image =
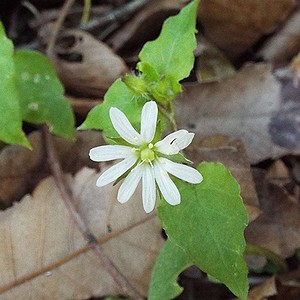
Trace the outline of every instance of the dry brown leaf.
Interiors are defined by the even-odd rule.
[[[3,148],[0,152],[0,201],[8,205],[17,200],[32,189],[40,179],[48,175],[46,156],[41,134],[37,131],[28,136],[33,149],[32,151],[19,146],[14,145]],[[77,132],[77,139],[74,141],[56,137],[54,139],[55,147],[60,161],[65,172],[70,172],[74,173],[84,166],[96,167],[98,165],[89,160],[88,153],[91,148],[103,143],[103,140],[100,132],[91,131],[87,132]]]
[[[248,300],[263,300],[268,299],[268,297],[277,295],[276,280],[275,276],[273,276],[265,281],[262,285],[257,286],[251,289],[248,296]]]
[[[246,204],[246,207],[251,221],[255,220],[260,215],[260,211],[254,183],[247,154],[243,145],[241,142],[236,140],[232,141],[230,139],[223,136],[213,136],[200,141],[195,140],[193,149],[187,149],[185,152],[187,155],[196,165],[202,161],[221,162],[229,168],[233,175],[241,186],[241,195]]]
[[[71,220],[52,177],[48,177],[41,182],[34,191],[33,196],[27,195],[18,203],[0,214],[0,298],[4,300],[21,299],[86,299],[92,296],[116,295],[122,293],[110,276],[90,250],[84,248],[86,244],[80,233]],[[117,188],[112,186],[100,189],[94,185],[99,175],[93,170],[84,167],[74,178],[69,175],[65,177],[80,215],[95,236],[102,237],[102,241],[109,236],[109,232],[114,233],[123,230],[122,234],[116,236],[103,243],[103,251],[113,262],[130,283],[142,294],[146,295],[152,267],[163,242],[160,225],[156,217],[145,214],[138,195],[124,205],[117,203],[116,198]],[[129,227],[139,222],[141,223],[133,228]]]
[[[74,111],[80,118],[85,119],[90,110],[101,103],[102,103],[103,99],[99,99],[75,97],[68,95],[66,95],[66,96],[70,103]]]
[[[198,37],[198,44],[197,49],[195,55],[197,56],[196,73],[197,78],[198,82],[207,82],[218,81],[223,78],[227,77],[235,73],[235,69],[224,53],[203,37]]]
[[[211,41],[226,53],[228,57],[233,58],[237,57],[247,50],[265,34],[284,19],[287,15],[295,6],[295,0],[278,0],[274,1],[266,0],[250,0],[246,1],[240,0],[202,0],[200,6],[198,17],[199,22],[203,25],[205,34]]]
[[[260,200],[260,207],[263,213],[253,222],[246,228],[245,235],[246,239],[249,243],[267,248],[285,258],[294,254],[295,249],[300,247],[300,207],[283,188],[267,181],[259,171],[256,175],[257,192]]]
[[[287,64],[291,59],[294,56],[299,52],[300,48],[300,5],[298,8],[289,18],[284,24],[284,26],[266,42],[263,48],[258,52],[257,56],[264,59],[265,61],[269,61],[275,64]]]
[[[114,35],[110,39],[108,43],[111,45],[114,50],[132,56],[133,52],[135,54],[140,50],[144,43],[157,37],[161,28],[163,21],[171,15],[175,14],[188,2],[185,0],[153,0],[138,13],[124,26]]]
[[[99,97],[103,96],[112,83],[118,78],[128,71],[128,69],[123,60],[118,56],[104,43],[95,39],[91,34],[78,30],[68,30],[61,36],[55,51],[56,55],[51,58],[60,79],[68,90],[89,96]]]
[[[221,134],[241,139],[244,143],[252,164],[268,158],[276,158],[284,154],[300,152],[300,125],[299,114],[300,110],[299,91],[289,81],[281,83],[272,75],[270,66],[262,64],[246,65],[233,76],[216,83],[208,83],[186,86],[183,93],[177,99],[177,113],[179,126],[195,131],[201,138],[216,134]]]

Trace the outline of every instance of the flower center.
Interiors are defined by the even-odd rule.
[[[155,152],[152,150],[151,149],[153,148],[153,144],[151,142],[147,147],[141,150],[140,155],[141,161],[143,161],[152,162],[155,158]]]

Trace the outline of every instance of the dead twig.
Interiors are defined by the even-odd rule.
[[[139,300],[143,298],[127,280],[121,273],[109,258],[102,252],[99,244],[96,238],[93,234],[85,224],[76,209],[73,203],[70,193],[65,184],[62,171],[56,153],[53,143],[52,137],[46,125],[43,125],[43,135],[47,154],[48,162],[52,176],[53,176],[55,183],[59,190],[63,201],[74,223],[81,233],[87,242],[89,246],[94,253],[98,258],[104,268],[109,272],[113,279],[122,289],[124,293],[133,299]]]
[[[70,9],[73,4],[74,4],[75,0],[66,0],[60,12],[59,16],[54,25],[54,27],[51,35],[50,36],[47,49],[46,52],[47,54],[50,58],[53,57],[54,53],[55,43],[59,32]]]

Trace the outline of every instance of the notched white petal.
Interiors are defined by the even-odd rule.
[[[201,182],[203,179],[202,175],[195,169],[191,167],[181,164],[173,162],[165,158],[159,158],[159,162],[160,162],[162,167],[164,170],[178,178],[193,184],[197,184]]]
[[[140,135],[133,127],[123,112],[118,109],[119,108],[112,107],[110,110],[110,118],[114,128],[124,140],[133,145],[140,145],[142,141]]]
[[[102,145],[104,146],[99,146],[91,149],[89,153],[89,155],[90,159],[97,162],[108,161],[112,160],[125,158],[130,155],[131,155],[132,152],[131,147],[119,145]]]
[[[142,178],[142,193],[143,207],[146,213],[149,213],[154,209],[156,200],[156,188],[153,170],[151,166],[145,166]]]
[[[190,133],[188,132],[179,138],[177,138],[175,142],[178,147],[180,150],[184,149],[191,144],[191,143],[193,139],[195,134],[194,133]]]
[[[143,107],[141,117],[141,138],[144,140],[142,141],[148,143],[152,141],[154,137],[156,129],[158,111],[157,104],[153,101],[148,101]]]
[[[180,203],[180,194],[176,186],[167,173],[161,166],[160,162],[158,161],[154,164],[154,168],[155,178],[159,188],[164,198],[168,203],[172,205],[176,205]]]
[[[128,201],[131,197],[135,191],[140,180],[142,176],[142,167],[143,166],[139,165],[134,168],[131,171],[125,179],[120,187],[118,192],[117,199],[120,203],[124,203]]]
[[[168,135],[162,140],[156,143],[155,146],[157,150],[161,153],[168,155],[171,155],[176,154],[181,150],[188,146],[191,142],[195,134],[191,133],[190,133],[186,130],[182,129],[172,133]]]
[[[136,163],[137,159],[135,155],[131,155],[122,161],[111,167],[104,172],[98,179],[96,183],[97,186],[101,187],[106,185],[114,181],[128,170]]]

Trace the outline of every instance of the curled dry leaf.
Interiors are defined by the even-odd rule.
[[[29,135],[29,140],[33,148],[32,151],[16,145],[7,146],[0,151],[0,201],[6,205],[10,205],[14,201],[19,200],[23,195],[27,193],[43,178],[48,175],[46,156],[41,133],[37,131]],[[103,142],[100,132],[90,131],[88,132],[77,132],[77,137],[76,141],[72,141],[55,137],[54,142],[59,159],[65,172],[70,172],[74,173],[84,166],[96,167],[96,164],[89,159],[88,154],[89,150]]]
[[[249,243],[267,248],[285,258],[293,255],[295,250],[300,247],[300,206],[283,188],[273,183],[268,182],[260,172],[256,172],[255,181],[257,186],[257,190],[260,203],[260,207],[263,213],[253,222],[246,228],[245,235],[246,239]]]
[[[256,163],[265,159],[278,157],[285,154],[300,152],[300,126],[299,113],[300,109],[299,90],[292,85],[291,81],[284,81],[280,82],[272,75],[270,65],[256,64],[246,66],[234,75],[219,82],[199,84],[186,86],[183,93],[177,99],[177,110],[178,122],[180,126],[194,131],[202,138],[216,134],[221,134],[240,139],[244,142],[251,163]]]
[[[104,43],[95,39],[91,34],[78,30],[68,30],[61,35],[56,48],[55,49],[55,56],[52,56],[51,59],[55,67],[59,77],[68,90],[82,94],[97,97],[103,96],[112,83],[118,78],[128,71],[128,69],[123,60],[118,56]]]
[[[277,295],[276,280],[275,275],[264,282],[264,283],[251,289],[248,296],[248,300],[263,300],[268,298],[266,297],[275,296]]]
[[[211,41],[226,53],[228,57],[233,58],[237,57],[247,50],[265,34],[269,32],[275,26],[286,18],[287,14],[295,7],[295,0],[282,0],[272,1],[271,5],[269,0],[252,0],[248,1],[238,0],[202,0],[198,16],[198,20],[203,25],[205,34]]]
[[[68,95],[66,95],[66,97],[69,101],[70,102],[73,109],[76,114],[77,115],[83,119],[85,119],[89,111],[99,104],[104,100],[100,99],[94,99],[83,97],[75,97]]]
[[[65,207],[52,177],[47,177],[37,186],[32,196],[28,195],[12,207],[0,213],[0,283],[0,298],[4,300],[17,299],[86,299],[93,296],[100,297],[107,295],[117,295],[122,293],[109,274],[97,259],[93,252],[88,249],[80,233],[71,220]],[[83,220],[95,235],[100,238],[103,251],[112,261],[118,269],[141,294],[146,295],[152,267],[163,242],[160,225],[155,215],[145,216],[139,197],[136,197],[123,206],[116,201],[117,190],[114,186],[100,189],[95,186],[96,179],[100,176],[93,170],[84,168],[73,177],[67,175],[65,179],[72,193],[75,204]]]
[[[197,50],[196,50],[199,57],[197,58],[196,73],[197,78],[199,82],[207,82],[218,81],[223,78],[227,77],[235,73],[235,68],[224,54],[224,53],[203,37],[199,37],[198,40]]]
[[[185,151],[187,155],[196,165],[202,161],[220,162],[227,166],[233,175],[241,186],[241,195],[245,203],[249,216],[250,221],[255,220],[260,215],[260,211],[254,182],[252,176],[249,159],[243,144],[238,140],[231,140],[224,136],[212,136],[203,140],[195,140],[194,147]]]
[[[121,28],[110,38],[109,43],[114,50],[122,53],[126,53],[126,56],[131,55],[132,57],[132,53],[137,54],[143,45],[145,43],[149,40],[153,39],[157,37],[159,33],[164,20],[170,16],[175,14],[188,2],[184,0],[153,0],[131,19],[126,25]]]
[[[298,53],[300,49],[300,5],[297,9],[284,24],[281,29],[277,32],[269,39],[258,53],[257,56],[264,59],[265,61],[269,61],[275,64],[280,64],[278,65],[286,64],[290,61],[292,57]]]

